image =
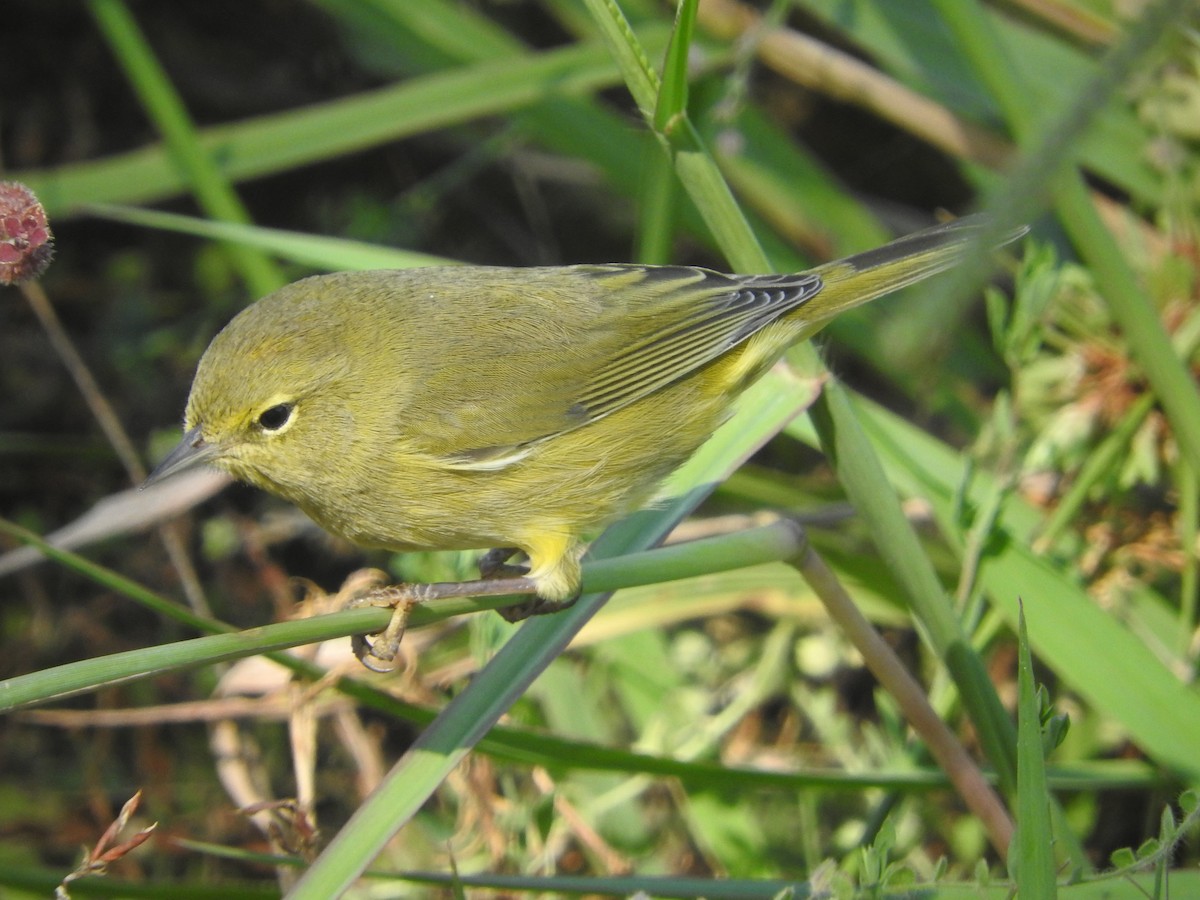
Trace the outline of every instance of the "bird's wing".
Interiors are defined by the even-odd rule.
[[[662,302],[655,305],[647,327],[627,336],[624,345],[610,350],[591,373],[578,400],[593,421],[672,383],[712,361],[785,314],[808,302],[822,288],[821,278],[813,275],[765,275],[737,277],[694,267],[611,267],[611,273],[598,266],[594,276],[601,281],[635,278],[634,294],[644,294],[657,281],[665,292]]]
[[[428,382],[425,429],[431,450],[452,464],[465,469],[498,469],[522,457],[538,441],[587,425],[673,383],[714,360],[779,317],[811,300],[821,289],[821,277],[809,274],[736,277],[698,268],[610,265],[548,270],[529,269],[518,276],[507,270],[491,270],[497,282],[474,290],[488,290],[502,301],[480,304],[494,320],[458,330],[468,336],[443,359]],[[411,408],[406,415],[410,429],[423,427]],[[468,303],[458,313],[471,316]]]

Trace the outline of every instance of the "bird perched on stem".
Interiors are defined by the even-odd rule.
[[[213,340],[199,363],[186,409],[183,438],[149,480],[204,462],[296,503],[324,528],[363,546],[397,550],[499,548],[485,558],[489,574],[512,573],[503,563],[519,550],[528,558],[528,575],[464,584],[472,593],[534,593],[533,603],[505,611],[510,618],[560,609],[580,595],[582,542],[603,526],[649,500],[661,480],[690,456],[727,417],[737,396],[793,345],[841,312],[950,268],[984,224],[976,216],[918,232],[878,248],[792,275],[730,275],[692,266],[595,265],[525,268],[471,266],[348,272],[314,276],[282,288],[241,311]],[[367,602],[394,602],[399,595],[383,592]],[[368,650],[382,660],[396,648]],[[403,630],[400,613],[388,641]]]

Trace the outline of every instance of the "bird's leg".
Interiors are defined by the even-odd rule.
[[[550,599],[537,596],[538,581],[528,575],[528,567],[509,564],[509,560],[519,551],[515,548],[497,548],[486,553],[479,561],[481,581],[385,585],[382,573],[374,572],[370,579],[361,579],[353,585],[348,584],[342,592],[349,595],[345,608],[381,607],[394,609],[392,616],[385,630],[372,635],[356,635],[352,637],[352,648],[359,661],[371,671],[388,672],[396,668],[400,644],[413,609],[417,604],[439,599],[531,594],[536,595],[527,602],[497,610],[507,621],[515,623],[531,616],[553,613],[569,607],[577,601],[580,591],[564,599]]]
[[[519,552],[519,548],[501,547],[487,551],[480,559],[478,565],[481,576],[484,580],[526,575],[530,571],[528,566],[510,564],[509,560]],[[578,599],[577,595],[565,600],[548,600],[538,596],[525,603],[495,610],[507,621],[516,623],[532,616],[553,613],[569,607]]]
[[[528,602],[501,608],[496,610],[507,622],[516,623],[532,616],[549,614],[569,608],[579,599],[580,594],[577,590],[575,595],[559,601],[536,596]],[[487,580],[526,575],[531,571],[527,566],[509,564],[508,560],[520,550],[516,548],[495,548],[484,554],[479,561],[479,569],[483,579]]]
[[[345,608],[358,608],[366,606],[392,608],[393,614],[386,628],[382,631],[371,635],[361,634],[351,635],[351,645],[356,658],[367,668],[373,671],[383,673],[392,671],[396,668],[399,649],[413,607],[424,598],[422,588],[433,587],[433,585],[376,585],[365,592],[352,597],[346,604]]]
[[[488,580],[500,577],[528,574],[529,569],[525,566],[509,564],[509,560],[519,552],[519,548],[511,547],[499,547],[488,551],[479,559],[478,568],[482,579]]]
[[[497,609],[496,611],[508,622],[515,623],[530,617],[551,614],[567,609],[574,605],[580,598],[582,591],[580,590],[570,597],[563,599],[549,599],[537,596],[526,602]]]
[[[551,614],[569,608],[579,599],[579,595],[565,600],[549,600],[538,597],[524,603],[497,609],[496,611],[509,623],[516,623],[531,617]]]
[[[526,576],[511,576],[461,582],[454,582],[382,585],[377,581],[360,587],[346,604],[347,609],[366,606],[392,608],[393,614],[388,626],[382,631],[373,635],[357,635],[352,637],[352,647],[356,656],[364,666],[379,673],[395,670],[399,647],[413,609],[417,604],[444,599],[534,594],[537,588],[536,581]]]

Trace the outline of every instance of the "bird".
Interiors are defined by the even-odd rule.
[[[838,313],[949,269],[988,223],[974,215],[911,234],[880,247],[795,274],[734,275],[689,265],[600,264],[538,267],[452,266],[344,272],[305,277],[250,304],[215,336],[199,362],[187,402],[181,442],[161,462],[146,483],[206,463],[294,503],[325,529],[361,546],[402,551],[422,549],[492,549],[483,562],[488,575],[514,571],[501,563],[519,552],[529,561],[524,585],[535,597],[508,617],[559,610],[579,597],[584,543],[607,524],[649,502],[665,477],[690,457],[731,413],[737,396],[779,360],[786,348],[816,332]]]

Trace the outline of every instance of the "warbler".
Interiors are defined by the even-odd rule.
[[[528,574],[543,609],[561,607],[580,594],[582,543],[604,525],[647,502],[663,478],[688,458],[729,415],[737,395],[776,362],[787,347],[818,330],[838,313],[952,267],[983,223],[975,216],[913,234],[872,250],[796,274],[729,275],[694,266],[617,264],[522,268],[463,266],[346,272],[304,278],[251,304],[218,333],[200,360],[186,407],[183,439],[152,474],[150,481],[204,462],[295,503],[324,528],[359,545],[397,550],[495,548],[528,556]]]

